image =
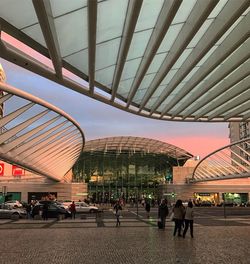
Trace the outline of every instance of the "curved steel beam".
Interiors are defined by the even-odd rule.
[[[250,146],[249,141],[250,143],[250,138],[246,138],[227,145],[214,151],[208,155],[203,158],[196,166],[192,175],[191,182],[227,179],[249,177],[250,175]],[[245,148],[241,147],[241,144],[245,144],[247,147]],[[204,175],[200,175],[200,171],[202,171]]]
[[[30,171],[50,178],[57,181],[62,180],[65,175],[71,168],[79,156],[83,148],[85,140],[84,135],[78,123],[70,116],[58,108],[34,96],[2,82],[0,82],[0,90],[4,92],[2,103],[5,114],[0,120],[0,159],[10,163],[18,165]]]

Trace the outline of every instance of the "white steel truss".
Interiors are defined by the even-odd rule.
[[[107,0],[103,1],[91,0],[80,1],[34,0],[0,0],[0,28],[1,32],[0,56],[5,59],[78,92],[123,110],[146,117],[165,120],[215,122],[236,121],[246,121],[250,119],[250,99],[249,88],[250,66],[250,0]],[[41,60],[37,60],[26,52],[13,46],[9,40],[10,35],[47,58],[50,66]]]
[[[188,179],[192,182],[205,181],[218,180],[238,178],[250,177],[250,138],[246,138],[223,147],[215,151],[208,155],[199,162],[195,168],[191,179]]]
[[[139,137],[125,136],[119,137],[113,137],[103,138],[87,141],[83,151],[85,152],[89,152],[93,153],[98,152],[102,152],[106,153],[113,152],[117,154],[124,153],[131,153],[160,154],[168,156],[174,158],[178,160],[186,160],[193,157],[193,155],[185,150],[171,144],[157,140],[153,139]]]
[[[3,117],[0,118],[0,159],[9,163],[18,165],[30,171],[50,178],[59,182],[72,167],[82,151],[84,144],[84,135],[78,123],[67,114],[58,108],[38,98],[2,82],[0,82],[0,89],[3,93],[0,99],[0,104],[4,110]]]

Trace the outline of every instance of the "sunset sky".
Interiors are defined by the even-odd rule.
[[[110,106],[75,92],[8,62],[0,58],[0,62],[4,67],[7,77],[7,83],[41,98],[58,107],[73,117],[80,125],[85,135],[86,140],[112,136],[134,136],[151,138],[163,141],[180,147],[193,154],[203,157],[216,149],[229,143],[229,136],[228,123],[202,123],[166,121],[160,121],[134,115]]]

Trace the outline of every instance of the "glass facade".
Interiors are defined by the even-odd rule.
[[[157,199],[157,190],[158,185],[165,182],[165,180],[171,180],[173,166],[182,165],[186,160],[178,160],[165,154],[138,152],[120,151],[122,152],[112,151],[107,152],[103,151],[87,152],[83,152],[80,158],[73,168],[73,180],[77,182],[88,182],[89,198],[93,200],[93,202],[111,202],[119,198],[122,198],[126,201],[132,201],[137,198],[139,199],[148,198]]]

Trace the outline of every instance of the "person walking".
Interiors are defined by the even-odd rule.
[[[49,204],[48,202],[45,202],[43,205],[42,213],[43,219],[44,220],[48,220],[48,216]]]
[[[178,229],[178,236],[182,236],[181,233],[182,224],[184,219],[185,211],[185,209],[182,203],[182,200],[177,200],[177,201],[173,209],[174,216],[174,220],[175,224],[173,236],[175,236]]]
[[[70,205],[69,209],[71,213],[71,219],[74,218],[75,219],[76,212],[76,208],[74,200]]]
[[[165,225],[166,217],[167,217],[169,212],[167,204],[167,201],[164,199],[162,199],[158,209],[158,216],[159,220],[158,225],[159,229],[163,229],[163,230],[165,229]]]
[[[150,214],[151,204],[150,206],[150,202],[151,201],[147,200],[145,205],[145,209],[147,214],[147,218],[149,218]]]
[[[32,218],[32,211],[33,207],[32,202],[31,202],[27,204],[26,209],[27,214],[27,218],[30,219]]]
[[[114,206],[114,208],[116,219],[116,227],[120,226],[121,222],[120,224],[120,216],[122,208],[122,207],[119,201],[118,200]]]
[[[187,209],[186,207],[185,218],[185,226],[183,234],[183,238],[185,238],[186,233],[190,225],[190,234],[193,239],[193,227],[194,213],[193,204],[190,200],[188,203]]]

